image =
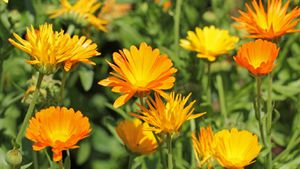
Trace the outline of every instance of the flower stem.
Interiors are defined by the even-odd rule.
[[[227,122],[227,113],[225,99],[224,91],[223,82],[221,75],[217,75],[216,80],[217,78],[217,85],[218,89],[219,97],[221,108],[221,113],[223,116],[224,120],[224,124],[228,123]]]
[[[207,92],[207,100],[210,105],[211,105],[212,101],[211,103],[211,63],[209,62],[207,62],[207,90],[206,88]]]
[[[256,119],[258,120],[260,133],[264,147],[266,148],[267,146],[265,135],[264,127],[263,122],[261,108],[261,85],[262,81],[261,77],[257,76],[256,77],[256,96],[255,111]]]
[[[272,114],[273,110],[272,105],[272,73],[270,73],[268,77],[268,82],[267,99],[267,114],[266,125],[267,131],[268,147],[267,166],[268,169],[272,169],[272,142],[271,138],[272,122]]]
[[[167,141],[168,155],[168,169],[173,169],[173,164],[172,149],[172,138],[171,134],[167,134]]]
[[[179,33],[180,27],[180,22],[181,8],[183,0],[177,0],[176,2],[176,6],[174,18],[174,35],[175,39],[174,42],[175,50],[176,58],[180,57],[179,56],[179,41],[180,31]]]
[[[159,147],[158,146],[160,157],[162,168],[166,168],[166,162],[164,158],[162,149],[159,139],[157,135],[153,130],[152,132],[153,134],[157,143],[157,144]]]
[[[75,26],[73,24],[69,24],[69,25],[66,32],[67,33],[68,33],[71,37],[75,29]]]
[[[32,149],[33,155],[33,161],[34,169],[39,169],[38,159],[37,154],[37,152],[33,150]]]
[[[16,143],[19,148],[22,144],[22,138],[24,137],[25,131],[28,125],[29,120],[31,117],[33,113],[35,106],[38,94],[38,92],[40,88],[44,75],[45,74],[39,73],[37,82],[35,90],[33,94],[33,98],[29,106],[24,119],[20,130],[17,135],[16,139]],[[16,149],[16,144],[15,147]]]
[[[64,169],[63,162],[61,159],[59,162],[59,169]]]
[[[65,71],[63,71],[63,76],[61,81],[60,96],[59,101],[59,105],[63,105],[64,90],[67,76],[67,72]]]
[[[133,165],[135,156],[131,154],[130,153],[128,165],[128,169],[131,169]]]

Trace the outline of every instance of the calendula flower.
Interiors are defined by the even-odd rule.
[[[267,12],[265,9],[263,4],[261,0],[259,1],[259,5],[256,0],[253,0],[252,3],[253,9],[246,3],[247,12],[239,11],[241,15],[239,18],[232,17],[234,20],[240,23],[240,26],[237,26],[238,29],[245,29],[251,34],[246,37],[250,38],[254,38],[271,39],[277,38],[287,33],[295,32],[299,32],[300,30],[294,28],[299,21],[298,17],[300,14],[300,10],[297,6],[291,11],[287,13],[289,2],[282,4],[282,0],[268,0]]]
[[[230,130],[223,130],[216,133],[215,136],[216,146],[215,151],[216,157],[219,163],[219,164],[228,169],[242,169],[246,166],[254,162],[254,160],[258,155],[261,149],[261,146],[258,141],[258,137],[255,135],[245,130],[239,131],[235,128],[234,128],[229,131]]]
[[[47,147],[52,147],[53,157],[53,161],[60,161],[62,158],[62,151],[70,149],[78,148],[77,142],[88,136],[91,130],[89,120],[86,116],[85,118],[80,111],[75,112],[73,109],[68,109],[64,107],[49,107],[51,108],[44,109],[36,113],[34,118],[33,116],[29,122],[29,126],[26,131],[26,138],[34,142],[33,146],[33,150],[39,151]]]
[[[250,42],[245,44],[240,47],[238,51],[237,56],[234,57],[234,60],[241,66],[247,69],[254,75],[264,75],[269,73],[272,71],[274,62],[275,61],[279,51],[279,48],[277,48],[276,44],[275,44],[271,42],[259,39],[253,42]]]
[[[208,162],[208,168],[210,168],[212,167],[212,163],[214,156],[215,141],[214,140],[214,134],[212,130],[211,126],[210,126],[206,128],[201,128],[200,133],[199,131],[198,139],[195,134],[195,133],[192,134],[192,138],[194,150],[199,167],[200,166],[204,165],[203,164]]]
[[[124,49],[118,53],[117,52],[113,53],[113,60],[115,64],[108,62],[109,66],[116,72],[111,72],[111,76],[99,82],[100,85],[113,87],[112,90],[114,92],[123,93],[114,103],[114,107],[118,107],[123,105],[125,103],[132,97],[136,94],[143,95],[147,94],[152,90],[157,92],[164,96],[167,95],[161,90],[166,90],[172,88],[174,84],[175,79],[172,75],[178,70],[173,68],[173,64],[167,55],[161,55],[159,49],[153,49],[145,43],[141,43],[139,49],[135,46],[131,46],[130,50]]]
[[[186,104],[191,95],[190,93],[187,97],[184,97],[180,94],[175,94],[173,91],[168,97],[166,105],[162,100],[160,96],[156,92],[154,101],[150,96],[147,100],[147,102],[149,109],[141,105],[138,106],[141,108],[140,114],[131,114],[134,116],[146,122],[150,125],[149,130],[155,131],[156,133],[171,134],[178,132],[185,121],[192,119],[197,118],[205,114],[206,113],[192,114],[194,110],[193,106],[195,102],[195,100],[187,105]]]
[[[218,56],[228,53],[230,50],[234,49],[235,45],[238,41],[238,37],[232,36],[230,36],[228,31],[226,30],[218,29],[213,26],[207,27],[207,26],[202,29],[198,27],[196,27],[195,32],[191,31],[188,31],[188,35],[185,39],[181,39],[180,42],[180,46],[188,50],[194,51],[198,53],[196,57],[208,59],[208,61],[215,61]]]
[[[115,129],[117,133],[121,139],[128,150],[133,153],[138,155],[149,154],[153,152],[157,149],[158,145],[156,140],[152,132],[146,129],[149,127],[147,123],[142,123],[139,119],[135,119],[131,121],[129,120],[125,120],[120,122]]]
[[[114,19],[114,18],[118,18],[123,16],[129,12],[132,8],[132,5],[129,3],[117,3],[116,0],[106,0],[105,5],[104,3],[102,10],[101,8],[101,12],[98,15],[99,18],[104,18],[106,20],[110,21]]]
[[[47,23],[40,26],[39,29],[34,30],[33,26],[27,29],[26,39],[23,39],[18,35],[14,33],[13,34],[17,41],[12,39],[8,39],[11,44],[30,55],[32,60],[27,61],[27,63],[34,65],[38,70],[44,74],[51,74],[55,72],[62,64],[65,70],[69,71],[74,64],[78,62],[84,62],[90,64],[96,64],[88,59],[99,54],[96,49],[97,49],[97,45],[90,40],[83,36],[79,37],[76,35],[71,38],[69,34],[64,34],[63,29],[59,32],[53,30],[52,25]]]
[[[96,28],[98,29],[106,32],[107,30],[106,25],[107,27],[108,21],[104,20],[97,17],[93,14],[101,7],[101,3],[96,0],[77,0],[73,5],[67,0],[60,0],[61,4],[61,8],[53,11],[51,13],[50,18],[56,18],[60,16],[63,17],[72,19],[79,24],[84,25],[87,23],[92,25]]]

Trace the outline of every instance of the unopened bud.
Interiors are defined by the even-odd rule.
[[[21,164],[22,160],[22,156],[20,150],[16,149],[15,149],[8,151],[6,155],[6,161],[9,165],[13,166],[17,166]]]

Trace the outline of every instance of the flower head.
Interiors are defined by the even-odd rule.
[[[131,151],[132,153],[140,155],[145,154],[149,154],[155,151],[158,146],[157,142],[152,132],[146,129],[149,127],[147,123],[143,123],[139,120],[137,119],[132,120],[134,121],[126,120],[122,121],[118,124],[116,128],[115,128],[117,133],[123,142],[127,149]]]
[[[239,18],[232,17],[233,19],[242,25],[236,27],[239,29],[245,29],[251,34],[246,37],[250,38],[254,38],[271,39],[277,38],[287,33],[295,32],[299,32],[300,30],[295,30],[294,28],[299,21],[299,19],[295,19],[300,15],[300,8],[296,7],[288,13],[287,12],[289,4],[289,1],[283,5],[281,0],[268,0],[267,12],[265,10],[262,1],[260,0],[259,3],[255,0],[253,0],[252,3],[253,9],[246,3],[247,12],[239,11],[241,15]]]
[[[115,64],[108,62],[109,66],[116,72],[111,72],[111,76],[99,82],[100,85],[113,87],[112,90],[113,92],[124,93],[114,103],[114,107],[118,107],[123,105],[125,103],[132,97],[136,94],[140,94],[143,95],[150,92],[152,90],[157,92],[164,96],[165,94],[162,90],[169,89],[173,87],[175,79],[172,75],[177,71],[173,66],[172,62],[167,55],[161,55],[159,49],[153,49],[145,43],[141,43],[139,50],[136,46],[131,46],[130,50],[124,49],[118,53],[116,51],[113,55],[113,60]]]
[[[103,18],[109,21],[113,20],[114,18],[118,18],[123,16],[127,13],[132,9],[132,4],[128,3],[119,3],[115,1],[117,0],[106,0],[106,1],[102,8],[100,13],[98,15],[99,18]]]
[[[238,55],[234,57],[234,60],[241,66],[247,69],[254,75],[262,75],[267,74],[272,71],[274,62],[275,61],[279,51],[279,48],[277,48],[276,44],[266,41],[260,39],[253,42],[245,43],[247,44],[242,45],[238,51]]]
[[[201,128],[201,129],[197,139],[195,133],[192,134],[192,138],[194,150],[198,164],[201,166],[205,163],[208,162],[209,164],[207,165],[211,166],[212,165],[211,163],[214,156],[215,141],[214,140],[214,134],[212,130],[211,126],[210,126],[206,128]]]
[[[224,130],[220,131],[215,134],[216,147],[215,150],[216,155],[215,155],[219,163],[224,167],[230,169],[242,169],[246,166],[254,162],[253,160],[257,157],[261,149],[261,146],[258,141],[258,137],[255,135],[245,130],[239,131],[235,128],[234,128],[229,131],[228,130]]]
[[[82,113],[79,111],[76,112],[72,109],[68,109],[64,107],[49,107],[51,108],[44,109],[36,113],[35,117],[32,117],[30,121],[29,126],[26,131],[26,136],[29,140],[34,141],[33,150],[39,151],[49,146],[52,147],[53,157],[53,161],[60,161],[62,158],[62,151],[70,149],[78,148],[79,146],[76,145],[78,141],[88,136],[91,130],[89,120],[87,117],[83,117]]]
[[[94,15],[95,12],[100,8],[101,4],[102,3],[97,2],[97,0],[78,0],[74,3],[76,4],[71,5],[68,0],[60,0],[61,4],[61,8],[53,11],[51,13],[50,18],[55,18],[60,16],[68,18],[69,17],[74,17],[73,20],[79,22],[79,24],[86,24],[83,22],[87,22],[92,25],[96,28],[103,31],[107,31],[106,25],[108,24],[108,21],[99,18]]]
[[[181,46],[186,49],[197,52],[197,57],[202,58],[208,59],[210,61],[215,61],[218,56],[224,54],[229,53],[227,52],[233,49],[234,49],[235,45],[238,41],[238,37],[232,36],[230,36],[227,30],[218,29],[213,26],[207,27],[207,26],[202,29],[198,27],[196,27],[195,32],[191,31],[188,31],[188,35],[186,39],[181,39],[180,42],[180,46]]]
[[[60,65],[64,65],[64,70],[69,71],[74,64],[78,62],[84,62],[89,64],[93,64],[95,63],[87,59],[100,54],[97,50],[97,45],[90,40],[83,36],[79,37],[76,35],[71,38],[69,34],[64,34],[63,29],[59,32],[53,30],[52,25],[47,23],[40,26],[39,29],[34,30],[33,26],[27,29],[26,39],[23,39],[18,35],[14,33],[14,36],[18,42],[12,39],[9,39],[9,42],[16,47],[30,55],[32,60],[26,62],[33,65],[41,72],[45,74],[51,74],[55,72],[60,66]]]
[[[190,93],[187,97],[184,97],[180,94],[175,94],[173,91],[169,96],[165,105],[159,95],[155,92],[155,101],[151,98],[147,99],[147,103],[149,107],[149,109],[143,106],[139,105],[141,109],[140,114],[131,114],[134,116],[150,124],[149,130],[156,131],[154,132],[159,133],[172,134],[178,132],[185,121],[199,117],[206,113],[192,114],[194,110],[193,106],[196,101],[192,101],[192,102],[186,106],[186,104],[191,95]]]

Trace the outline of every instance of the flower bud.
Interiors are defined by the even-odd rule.
[[[22,155],[20,151],[21,150],[15,149],[8,151],[6,155],[6,159],[5,157],[7,163],[12,166],[17,166],[21,164],[22,160]]]

